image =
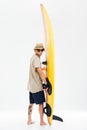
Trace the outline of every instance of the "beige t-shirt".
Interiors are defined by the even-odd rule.
[[[30,92],[35,93],[40,91],[43,90],[42,85],[41,79],[38,72],[37,73],[36,68],[41,67],[40,59],[37,55],[33,55],[30,60],[30,64],[29,75],[29,79],[27,88]]]

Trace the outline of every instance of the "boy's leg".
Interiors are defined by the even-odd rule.
[[[43,115],[44,117],[43,108],[43,103],[41,104],[39,104],[39,108],[40,120],[40,125],[46,125],[45,121],[44,123]]]
[[[33,104],[30,104],[28,107],[28,119],[27,123],[28,125],[33,123],[32,119],[31,115],[32,117],[32,114]]]

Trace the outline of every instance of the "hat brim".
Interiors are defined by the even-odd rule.
[[[34,50],[41,49],[46,50],[42,47],[35,47]]]

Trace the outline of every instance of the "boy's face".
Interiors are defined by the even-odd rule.
[[[35,53],[40,57],[41,56],[43,51],[45,50],[43,49],[35,49]]]

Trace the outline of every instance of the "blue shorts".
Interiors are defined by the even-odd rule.
[[[33,93],[29,92],[29,98],[30,104],[37,103],[35,104],[40,104],[44,102],[45,102],[45,98],[44,91],[40,91],[36,93]]]

